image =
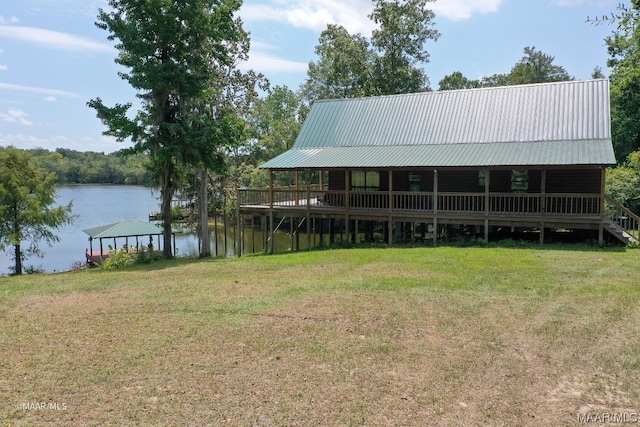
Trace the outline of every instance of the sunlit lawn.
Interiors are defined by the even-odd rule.
[[[0,279],[0,425],[309,425],[446,425],[574,425],[581,416],[611,413],[631,415],[640,413],[640,250],[602,250],[578,246],[541,248],[412,248],[331,250],[197,261],[179,260],[114,272],[94,271]]]

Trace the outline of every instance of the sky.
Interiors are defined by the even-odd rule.
[[[107,40],[108,33],[94,26],[100,8],[108,9],[108,0],[4,0],[0,6],[0,146],[49,149],[66,148],[81,151],[112,152],[131,145],[102,135],[105,128],[86,103],[99,96],[107,106],[136,101],[135,92],[117,73],[127,71],[113,61],[118,56],[113,43]],[[423,65],[434,90],[443,77],[458,70],[471,80],[498,73],[507,73],[522,58],[524,47],[533,46],[544,53],[555,57],[554,64],[562,66],[577,79],[589,79],[595,67],[601,67],[606,76],[610,72],[605,65],[608,57],[604,39],[616,29],[612,24],[595,25],[586,22],[587,18],[609,15],[621,0],[438,0],[427,5],[436,13],[434,28],[442,34],[437,41],[429,41],[424,47],[430,54],[430,62]],[[368,16],[373,8],[372,0],[246,0],[238,13],[251,37],[250,59],[240,67],[264,74],[272,84],[297,90],[304,81],[309,62],[317,59],[314,52],[320,34],[329,23],[342,25],[352,34],[359,33],[369,38],[374,27]]]

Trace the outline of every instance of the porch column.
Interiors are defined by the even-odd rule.
[[[294,172],[295,186],[295,206],[299,206],[299,174],[298,170],[295,170]],[[308,179],[308,174],[307,177]]]
[[[347,240],[349,240],[350,230],[350,223],[349,225],[350,219],[350,171],[345,169],[345,198],[344,202],[345,206],[345,233],[347,237]]]
[[[311,250],[311,197],[310,184],[311,174],[309,168],[306,171],[306,178],[307,182],[306,187],[306,196],[307,200],[306,211],[306,219],[307,241],[307,250]]]
[[[438,171],[434,168],[433,187],[433,209],[434,213],[433,232],[433,244],[436,245],[438,237]]]
[[[394,208],[393,187],[393,171],[389,169],[388,175],[389,173],[389,198],[388,203],[389,207],[388,230],[388,240],[390,246],[393,242],[393,212]]]
[[[541,170],[541,191],[540,210],[540,214],[542,218],[540,228],[540,242],[539,240],[540,245],[544,244],[545,226],[545,222],[544,218],[546,214],[546,169]]]
[[[273,210],[274,204],[274,191],[273,187],[274,181],[274,175],[273,170],[270,170],[270,177],[269,200],[269,207],[270,205],[269,214],[269,237],[270,241],[269,248],[270,253],[274,253],[275,248],[274,241],[274,228],[273,230],[274,222],[274,214]]]
[[[606,169],[601,166],[600,169],[601,173],[601,177],[600,190],[601,188],[600,197],[600,218],[598,230],[598,243],[600,247],[604,247],[604,231],[605,209],[605,183]]]
[[[484,230],[484,239],[487,243],[489,240],[489,225],[490,203],[490,171],[491,170],[487,169],[484,171],[485,175],[485,207]]]

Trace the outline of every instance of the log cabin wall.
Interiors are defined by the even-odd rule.
[[[599,194],[601,191],[601,169],[558,169],[547,171],[546,189],[547,193],[578,193]]]

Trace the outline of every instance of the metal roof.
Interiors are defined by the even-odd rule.
[[[591,80],[423,93],[376,97],[319,101],[314,104],[292,149],[264,164],[262,168],[284,169],[298,168],[438,166],[472,166],[616,164],[611,141],[608,79]]]
[[[130,220],[101,226],[83,230],[87,234],[93,239],[104,238],[111,238],[154,235],[162,234],[162,229],[158,224],[136,220]]]

